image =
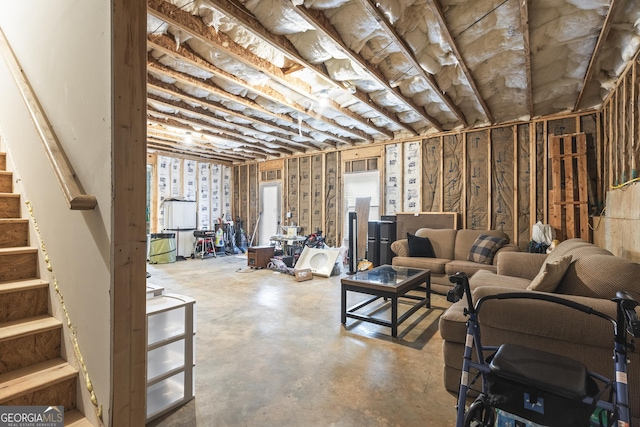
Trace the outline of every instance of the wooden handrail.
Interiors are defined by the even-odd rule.
[[[70,209],[75,210],[92,210],[98,205],[95,196],[85,194],[83,189],[59,141],[32,88],[3,32],[0,27],[0,50],[16,83],[43,145]]]

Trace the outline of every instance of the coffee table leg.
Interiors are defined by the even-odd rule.
[[[427,304],[424,306],[427,308],[431,308],[430,293],[431,292],[430,289],[431,284],[430,275],[429,275],[425,283]]]
[[[346,289],[345,285],[342,285],[341,288],[341,322],[344,326],[346,323]]]
[[[398,299],[397,297],[392,297],[391,300],[392,305],[391,322],[392,325],[391,328],[392,337],[397,337],[397,327],[398,309],[397,305]]]

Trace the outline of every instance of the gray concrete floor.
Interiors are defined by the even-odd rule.
[[[399,327],[399,336],[393,339],[389,328],[348,319],[346,328],[340,324],[340,277],[315,277],[310,281],[296,282],[294,277],[264,269],[248,269],[245,255],[180,261],[168,264],[148,265],[149,283],[165,287],[165,292],[187,295],[196,300],[196,338],[195,399],[178,409],[151,422],[149,426],[453,426],[455,418],[455,399],[444,390],[442,379],[442,352],[437,320],[448,304],[443,296],[433,295],[432,309],[420,309]],[[388,305],[381,305],[376,312],[381,317],[390,315]],[[348,302],[350,306],[364,297],[350,292]],[[399,310],[406,310],[412,302],[406,302]]]

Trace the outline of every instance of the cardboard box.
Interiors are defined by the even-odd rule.
[[[298,283],[299,282],[310,280],[314,277],[313,276],[311,269],[305,268],[307,269],[295,269],[294,272],[295,279]]]

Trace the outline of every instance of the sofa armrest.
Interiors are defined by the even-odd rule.
[[[484,302],[479,312],[479,319],[485,339],[484,329],[493,330],[487,337],[491,342],[495,336],[510,341],[518,339],[523,341],[520,345],[526,345],[526,340],[532,340],[543,348],[542,342],[571,343],[576,346],[600,347],[606,350],[605,355],[613,348],[614,331],[611,323],[594,315],[587,314],[571,308],[545,301],[518,298],[514,299],[489,300]],[[552,295],[590,307],[615,318],[616,314],[616,303],[606,299],[560,294]],[[480,286],[473,291],[473,298],[476,302],[485,296],[515,291],[534,294],[540,292],[507,289],[493,286]],[[485,345],[498,344],[484,341]]]
[[[403,257],[408,257],[409,255],[408,239],[401,239],[393,242],[390,247],[393,252],[398,256]]]
[[[508,252],[520,252],[519,247],[513,244],[506,244],[497,251],[492,261],[492,265],[497,265],[497,260],[498,262],[499,255]]]
[[[538,273],[547,256],[546,254],[542,254],[522,252],[504,252],[500,253],[496,256],[497,274],[509,276],[519,277],[532,280]]]

